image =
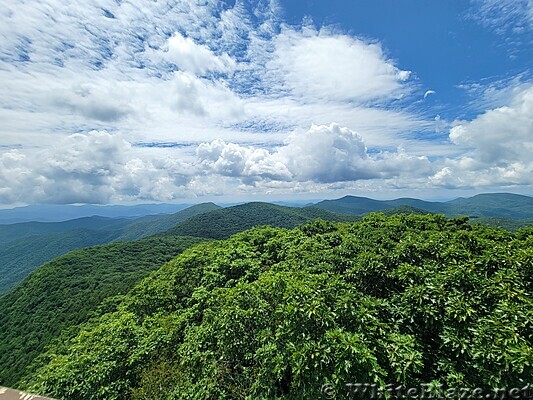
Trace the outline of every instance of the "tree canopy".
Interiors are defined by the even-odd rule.
[[[324,383],[340,390],[348,383],[403,384],[441,383],[446,387],[522,387],[533,374],[533,303],[531,297],[533,269],[533,229],[525,228],[513,233],[501,229],[470,225],[466,218],[447,219],[438,215],[396,215],[372,214],[355,223],[310,222],[297,229],[259,227],[235,235],[225,241],[202,243],[188,250],[136,285],[118,304],[82,326],[70,339],[55,343],[40,361],[44,365],[28,379],[27,387],[41,393],[64,399],[300,399],[319,398]]]

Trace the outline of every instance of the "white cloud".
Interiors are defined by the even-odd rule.
[[[523,160],[533,161],[533,87],[528,87],[516,95],[509,105],[493,109],[486,112],[470,122],[460,122],[450,130],[450,139],[454,144],[474,149],[477,159],[487,164],[504,163]]]
[[[244,105],[247,115],[254,116],[260,121],[264,121],[281,126],[285,126],[288,131],[298,128],[302,130],[312,125],[327,125],[334,121],[341,125],[357,131],[363,138],[369,147],[388,148],[395,148],[402,144],[410,142],[412,133],[427,130],[433,128],[434,122],[422,118],[405,111],[394,109],[385,109],[374,107],[359,106],[342,102],[327,101],[321,102],[303,102],[298,99],[290,97],[275,99],[268,99],[260,98],[248,99]],[[412,141],[412,150],[420,143]]]
[[[180,112],[189,112],[201,116],[210,116],[214,119],[218,119],[224,121],[237,120],[243,113],[243,105],[241,99],[230,90],[222,82],[214,82],[198,78],[188,73],[176,72],[171,82],[171,90],[169,102],[174,109]],[[158,97],[165,92],[166,87],[161,87]]]
[[[203,166],[220,175],[242,178],[244,183],[254,182],[258,180],[289,180],[303,182],[312,181],[320,183],[329,183],[393,177],[406,173],[429,176],[431,172],[430,164],[427,158],[410,156],[402,148],[397,152],[388,152],[370,156],[361,136],[347,128],[341,127],[337,124],[314,126],[304,133],[295,132],[288,137],[285,144],[271,151],[225,142],[218,140],[200,145],[197,150],[198,159]]]
[[[428,96],[436,93],[436,91],[432,90],[427,90],[424,94],[423,98],[426,99]]]
[[[120,136],[103,131],[92,131],[86,134],[73,134],[49,148],[40,150],[13,150],[0,155],[0,202],[75,203],[106,203],[112,201],[125,201],[134,199],[163,200],[171,200],[182,194],[191,194],[187,187],[192,173],[191,166],[172,158],[141,159],[132,146]]]
[[[331,182],[375,178],[379,175],[369,167],[367,149],[360,135],[346,128],[342,128],[336,124],[313,126],[304,134],[294,132],[287,140],[287,145],[279,149],[280,156],[298,179],[303,181],[312,180],[323,182]]]
[[[298,96],[309,97],[318,100],[343,100],[361,102],[400,98],[409,91],[405,84],[411,72],[398,69],[385,55],[379,43],[371,43],[346,35],[330,33],[324,28],[317,32],[305,28],[302,32],[286,28],[275,39],[275,47],[274,58],[269,65],[274,74],[280,74],[283,78],[282,88]]]
[[[197,44],[191,37],[185,37],[178,32],[173,35],[168,39],[166,44],[163,48],[164,53],[162,55],[165,59],[175,64],[180,70],[203,76],[209,72],[231,72],[235,67],[235,62],[227,53],[223,53],[219,56],[215,55],[206,45]]]
[[[241,178],[247,182],[253,182],[258,179],[284,180],[288,180],[292,179],[292,175],[276,154],[271,153],[265,149],[258,149],[251,146],[244,146],[233,143],[226,143],[219,139],[209,143],[203,143],[199,145],[196,152],[200,164],[208,170],[220,175],[238,178]]]
[[[417,111],[411,95],[415,81],[387,53],[380,42],[359,38],[323,27],[317,31],[310,22],[291,27],[284,25],[276,1],[222,3],[215,0],[166,2],[91,0],[79,5],[53,0],[30,2],[7,0],[0,11],[0,80],[3,84],[0,99],[0,203],[49,202],[111,202],[145,200],[171,201],[178,198],[237,193],[317,193],[323,190],[378,190],[386,188],[472,185],[475,175],[484,173],[489,182],[507,181],[528,185],[530,116],[531,95],[523,89],[506,91],[486,114],[470,122],[456,122],[448,143],[434,140],[435,125],[448,126],[446,121],[435,121]],[[175,148],[145,147],[158,142],[170,142]],[[452,179],[461,175],[461,182]]]
[[[114,190],[112,183],[115,176],[119,173],[125,152],[129,145],[118,136],[113,136],[105,132],[94,131],[86,135],[78,134],[72,135],[57,145],[44,150],[30,151],[12,151],[2,155],[3,172],[0,183],[0,187],[6,189],[1,200],[5,202],[23,201],[42,202],[74,203],[81,202],[106,202],[111,198]],[[16,176],[17,182],[12,180]]]
[[[499,34],[503,34],[507,32],[515,33],[519,33],[525,29],[531,29],[533,26],[533,0],[472,0],[474,6],[471,12],[471,17],[476,19],[486,26],[493,29]]]
[[[28,201],[26,196],[27,192],[21,182],[25,183],[30,180],[36,181],[26,156],[18,150],[11,150],[0,155],[0,203],[15,203]],[[33,183],[32,187],[36,185]]]
[[[492,109],[487,111],[471,121],[458,121],[450,131],[449,139],[452,143],[464,149],[464,154],[458,158],[448,160],[443,168],[431,178],[432,183],[450,187],[458,186],[525,185],[533,184],[533,87],[525,84],[508,105]]]
[[[120,91],[116,86],[112,88],[88,83],[81,83],[69,88],[60,89],[52,93],[48,101],[60,109],[65,109],[82,116],[90,120],[95,120],[105,122],[114,122],[124,118],[133,111],[128,102],[128,98],[126,93]]]
[[[357,53],[360,59],[349,61],[363,73],[349,78],[348,87],[362,83],[368,86],[353,93],[361,101],[374,96],[368,92],[377,88],[377,95],[382,101],[398,88],[404,93],[403,72],[386,60],[378,43],[372,44],[341,34],[327,33],[325,29],[310,36],[287,28],[279,35],[279,11],[274,3],[263,2],[258,10],[250,10],[239,1],[232,7],[210,0],[200,7],[195,1],[184,0],[172,5],[134,0],[118,4],[114,1],[88,2],[83,7],[67,6],[55,0],[45,0],[37,4],[7,2],[6,25],[0,26],[0,45],[5,57],[0,60],[0,75],[6,95],[0,97],[0,108],[4,129],[1,145],[15,144],[47,146],[74,131],[105,130],[122,132],[129,141],[165,141],[202,142],[220,138],[227,141],[277,143],[295,128],[304,129],[312,124],[327,124],[334,120],[359,131],[369,145],[384,144],[393,148],[406,140],[403,134],[428,128],[428,122],[413,113],[377,107],[355,106],[333,87],[334,83],[326,74],[326,91],[320,94],[324,101],[318,103],[311,92],[304,98],[277,91],[280,85],[288,85],[283,67],[291,64],[282,53],[293,50],[301,54],[308,41],[316,41],[318,49],[325,53],[331,41],[335,53],[349,52],[341,61]],[[268,72],[269,63],[276,60],[280,69]],[[31,61],[16,61],[23,52]],[[176,71],[167,64],[173,60],[180,70]],[[296,88],[309,83],[295,80]],[[274,127],[273,131],[263,132],[264,126]],[[59,23],[47,24],[52,18]],[[329,66],[339,64],[329,60]]]

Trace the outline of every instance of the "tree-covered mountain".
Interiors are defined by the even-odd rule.
[[[75,229],[67,232],[53,233],[27,237],[15,240],[0,246],[0,297],[11,288],[14,287],[23,279],[36,268],[44,263],[71,251],[77,249],[111,242],[118,236],[120,231],[95,230],[87,229]]]
[[[225,239],[235,233],[260,225],[267,225],[285,228],[293,228],[306,222],[318,218],[331,221],[353,221],[354,217],[334,213],[314,207],[306,207],[302,208],[281,206],[268,203],[252,202],[246,204],[228,207],[205,213],[192,217],[178,224],[164,233],[165,235],[192,236],[220,239]]]
[[[75,332],[78,325],[88,320],[99,306],[103,311],[112,306],[114,297],[128,292],[135,284],[188,247],[206,240],[201,238],[175,237],[165,237],[149,238],[134,242],[109,244],[73,251],[42,266],[35,271],[13,290],[0,298],[0,385],[15,386],[20,379],[31,372],[30,365],[53,340],[58,338],[62,331],[67,330]],[[106,303],[100,304],[106,299]]]
[[[324,200],[315,204],[314,207],[323,209],[342,214],[357,215],[363,215],[372,212],[382,211],[403,204],[398,204],[394,206],[379,200],[376,200],[364,197],[352,196],[346,196],[339,199],[331,200]]]
[[[533,219],[531,220],[520,219],[518,220],[509,218],[497,217],[474,217],[469,219],[470,224],[479,224],[487,226],[498,227],[511,231],[516,231],[522,228],[527,227],[533,226]]]
[[[145,216],[138,219],[114,219],[95,216],[61,222],[47,223],[37,222],[8,225],[0,225],[0,238],[20,237],[0,245],[0,296],[19,282],[38,266],[57,257],[76,249],[118,241],[129,241],[139,239],[162,232],[173,226],[178,222],[207,211],[220,208],[212,203],[205,203],[190,207],[170,215],[155,215]],[[25,236],[31,233],[40,233],[40,235]]]
[[[506,193],[494,193],[492,194],[482,194],[467,198],[460,198],[445,202],[431,202],[409,198],[403,198],[392,200],[375,200],[363,197],[347,196],[334,200],[324,200],[314,205],[316,207],[339,213],[354,215],[362,215],[372,212],[384,211],[393,208],[403,206],[413,207],[433,213],[439,213],[450,217],[462,215],[477,217],[501,217],[519,220],[533,220],[533,197]]]
[[[479,217],[499,217],[510,218],[518,220],[526,219],[533,220],[533,197],[507,193],[494,193],[490,194],[481,194],[468,198],[459,198],[446,203],[454,208],[456,214],[460,214]]]
[[[0,244],[2,244],[26,237],[54,233],[62,233],[78,229],[118,230],[132,224],[132,219],[120,218],[109,218],[96,216],[86,217],[60,222],[29,222],[9,224],[4,224],[0,225]]]
[[[36,222],[7,225],[0,225],[0,242],[5,241],[0,250],[0,295],[18,282],[37,266],[43,263],[74,249],[116,241],[136,240],[169,230],[169,234],[198,236],[219,239],[227,238],[232,234],[259,225],[268,225],[291,228],[318,217],[333,221],[354,220],[349,215],[365,214],[371,211],[381,210],[389,214],[402,212],[409,213],[438,212],[453,216],[465,214],[476,215],[472,221],[516,230],[525,225],[531,225],[533,218],[525,219],[530,213],[532,198],[526,196],[502,194],[486,194],[467,199],[459,199],[445,203],[427,202],[415,199],[399,199],[388,201],[381,201],[358,197],[348,196],[342,199],[323,201],[312,207],[288,207],[264,203],[249,203],[223,209],[212,203],[199,204],[169,215],[150,215],[135,219],[112,219],[96,216],[61,222],[51,223]],[[215,213],[202,216],[200,215],[211,211]],[[520,220],[511,219],[520,217]]]
[[[356,297],[368,302],[382,301],[401,314],[400,325],[389,325],[384,318],[377,324],[405,336],[382,346],[399,346],[404,339],[409,341],[410,357],[417,357],[423,368],[405,374],[413,383],[418,375],[429,373],[444,380],[444,369],[464,378],[466,365],[477,381],[485,385],[482,370],[498,382],[497,372],[472,358],[465,358],[460,366],[428,367],[428,343],[412,331],[421,327],[406,322],[410,311],[422,318],[437,318],[438,333],[423,325],[426,335],[440,337],[434,357],[451,349],[444,341],[457,340],[459,333],[497,329],[486,321],[510,308],[524,310],[523,304],[482,304],[475,299],[487,297],[482,288],[497,284],[489,280],[495,274],[502,273],[518,292],[508,294],[523,302],[520,293],[531,293],[532,251],[532,229],[527,228],[515,233],[468,224],[465,218],[448,220],[441,216],[427,215],[418,199],[398,199],[390,203],[383,214],[367,216],[360,222],[361,217],[336,213],[316,207],[287,207],[265,203],[252,203],[222,208],[208,202],[171,215],[146,216],[135,220],[84,219],[79,221],[103,229],[81,229],[20,238],[4,244],[0,251],[0,266],[9,265],[9,254],[14,261],[12,271],[21,270],[20,265],[39,262],[39,253],[51,253],[73,246],[121,241],[153,234],[158,235],[136,242],[116,243],[75,251],[52,261],[39,268],[18,286],[0,298],[0,383],[25,389],[28,382],[43,393],[65,398],[178,398],[194,374],[216,393],[231,397],[237,393],[247,393],[253,397],[264,389],[269,378],[282,398],[306,398],[314,393],[303,375],[297,386],[305,389],[284,393],[286,382],[291,384],[299,367],[291,364],[267,379],[260,367],[252,362],[263,350],[256,348],[230,368],[230,380],[239,379],[240,365],[260,369],[233,387],[227,381],[221,389],[202,368],[194,370],[193,337],[187,339],[179,321],[200,329],[225,330],[224,325],[204,325],[188,315],[197,315],[203,320],[219,312],[240,314],[239,309],[223,310],[213,303],[198,303],[203,296],[215,299],[228,288],[236,291],[231,295],[241,296],[239,287],[251,293],[264,290],[255,284],[281,268],[313,289],[317,271],[331,277],[343,292],[342,281],[355,284]],[[181,251],[203,239],[182,236],[223,239],[259,225],[274,226],[241,233],[225,242],[204,244],[165,267],[152,278],[126,293],[143,278]],[[449,297],[438,291],[425,293],[423,303],[438,304],[428,315],[423,307],[416,311],[413,295],[427,285],[437,287],[447,280],[458,279]],[[485,327],[476,326],[468,317],[459,330],[445,304],[454,304],[486,322]],[[371,371],[386,371],[382,377],[392,378],[392,364],[384,364],[382,349],[368,348],[369,352]],[[529,222],[499,217],[478,217],[468,223],[500,224],[511,230]],[[478,294],[462,304],[458,287],[462,284],[468,265],[478,265],[467,291]],[[64,229],[77,223],[69,221],[58,225],[20,224],[13,232],[23,235],[33,230]],[[519,343],[528,360],[531,354],[531,337],[520,332],[532,328],[515,325],[511,331],[529,339]],[[336,320],[335,328],[358,335],[371,335],[364,329]],[[169,268],[182,268],[184,261],[189,275],[183,282],[168,273]],[[339,315],[339,299],[314,304]],[[91,362],[103,354],[109,355],[97,376]],[[295,306],[285,294],[274,301],[282,310]],[[481,346],[470,337],[466,350],[470,354]],[[270,314],[265,309],[255,310],[252,302],[247,310],[253,315]],[[227,356],[226,349],[206,345],[216,354]],[[277,335],[274,325],[265,320],[262,326]],[[257,377],[260,391],[246,386]],[[333,365],[320,376],[329,382]],[[458,199],[459,203],[472,208],[478,203]],[[321,346],[333,337],[314,337]],[[406,267],[413,268],[408,279],[401,277]],[[354,199],[345,198],[342,203],[345,211]],[[520,196],[514,203],[508,198],[511,210],[519,206]],[[285,362],[296,355],[285,348]],[[497,203],[488,202],[484,209],[496,210]],[[16,282],[18,278],[6,273],[0,277]],[[214,332],[207,342],[222,340]],[[364,204],[367,209],[377,205],[373,200]],[[88,381],[81,390],[74,382]],[[317,218],[336,222],[308,222]],[[530,371],[528,361],[522,367],[522,371]],[[279,228],[302,227],[289,232]],[[279,346],[277,342],[267,341],[264,345]],[[39,379],[33,372],[42,367]],[[407,205],[398,204],[399,200],[409,200]],[[259,295],[258,304],[268,300]],[[193,265],[198,266],[200,275],[193,271]],[[361,373],[352,365],[349,371]],[[86,389],[97,394],[88,397]],[[95,348],[86,348],[85,340]],[[44,356],[47,345],[53,346]],[[165,397],[158,387],[169,393]],[[411,297],[402,298],[407,290]],[[123,359],[116,360],[119,351]]]
[[[136,240],[163,232],[173,227],[179,223],[186,220],[191,217],[211,211],[221,209],[221,207],[213,203],[202,203],[169,215],[144,216],[138,219],[125,228],[119,237],[114,240],[117,241],[129,241]]]
[[[468,224],[467,218],[448,219],[439,215],[372,214],[355,223],[310,222],[295,230],[259,227],[234,235],[228,240],[203,243],[191,248],[136,285],[115,307],[101,307],[101,315],[61,338],[38,360],[42,367],[28,377],[27,388],[62,399],[282,399],[322,398],[324,385],[335,391],[339,399],[350,396],[348,384],[355,382],[412,387],[431,382],[433,390],[463,387],[479,388],[487,394],[493,387],[523,388],[533,375],[533,301],[530,295],[533,288],[533,229],[526,228],[514,233],[500,229]],[[26,305],[36,301],[28,292]]]
[[[404,214],[408,215],[412,214],[425,215],[430,213],[430,212],[422,209],[411,206],[407,206],[406,205],[402,206],[394,207],[381,211],[384,215]]]

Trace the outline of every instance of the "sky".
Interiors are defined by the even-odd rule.
[[[88,0],[83,2],[4,0],[0,15],[0,207],[28,204],[99,204],[339,198],[348,194],[383,199],[406,197],[441,200],[489,192],[533,193],[533,0],[274,0],[244,1],[184,0]]]

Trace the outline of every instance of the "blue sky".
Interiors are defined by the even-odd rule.
[[[219,200],[335,198],[349,193],[377,198],[410,197],[444,199],[484,192],[512,192],[532,195],[533,171],[533,2],[529,0],[453,0],[447,1],[395,0],[353,1],[344,0],[248,1],[181,0],[177,1],[97,0],[66,6],[57,0],[44,0],[38,3],[8,0],[0,15],[0,202],[3,206],[40,203],[122,203],[160,201],[169,202]]]

